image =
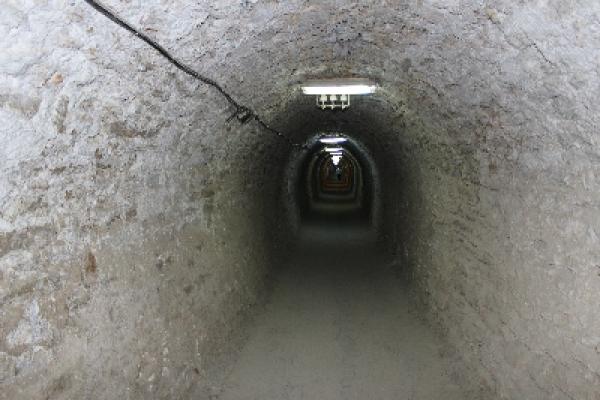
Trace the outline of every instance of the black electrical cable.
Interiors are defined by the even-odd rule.
[[[162,46],[145,34],[141,32],[109,10],[109,9],[94,0],[83,0],[100,13],[118,25],[130,32],[153,48],[158,52],[172,64],[180,70],[200,81],[215,88],[235,109],[235,113],[228,119],[228,121],[235,117],[240,123],[244,124],[251,120],[255,120],[262,128],[276,135],[289,142],[290,145],[301,147],[301,145],[292,142],[290,138],[273,128],[263,121],[260,116],[253,111],[248,107],[239,103],[215,81],[199,73],[175,58]]]

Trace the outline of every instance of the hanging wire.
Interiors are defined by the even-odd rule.
[[[302,145],[295,143],[289,138],[277,130],[271,127],[255,112],[250,108],[238,102],[220,85],[215,81],[199,73],[183,63],[170,54],[166,49],[148,36],[131,25],[104,6],[95,0],[83,0],[89,5],[116,24],[130,32],[153,48],[172,64],[180,70],[198,80],[212,87],[216,90],[234,107],[235,111],[227,121],[236,118],[242,125],[254,119],[264,130],[270,132],[287,141],[291,146],[298,147],[303,147]]]

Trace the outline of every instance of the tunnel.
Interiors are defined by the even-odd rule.
[[[600,4],[591,1],[425,0],[373,1],[173,0],[5,1],[0,9],[0,400],[108,399],[509,399],[600,400],[600,105]],[[371,94],[353,96],[349,107],[328,109],[301,89],[308,81],[366,78],[377,87]]]

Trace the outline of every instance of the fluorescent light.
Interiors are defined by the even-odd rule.
[[[325,150],[326,152],[333,153],[342,152],[343,150],[343,148],[339,147],[327,148],[326,146]]]
[[[327,137],[325,138],[321,138],[320,141],[321,143],[326,144],[335,144],[342,143],[347,141],[347,139],[342,137]]]
[[[319,80],[309,81],[302,85],[302,90],[304,94],[309,95],[353,95],[372,94],[376,89],[376,84],[370,80],[359,78],[344,78],[346,79],[324,80]]]
[[[303,86],[302,90],[305,95],[357,95],[370,94],[375,92],[376,87],[367,85],[340,85],[338,86]]]

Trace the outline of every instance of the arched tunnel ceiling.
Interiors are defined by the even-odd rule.
[[[594,24],[599,6],[578,2],[543,1],[538,3],[445,1],[414,1],[377,3],[367,2],[348,4],[333,1],[317,2],[225,1],[190,4],[184,1],[138,2],[109,2],[120,15],[150,34],[188,64],[220,82],[239,99],[264,115],[274,115],[297,94],[297,84],[310,77],[362,76],[372,78],[381,84],[381,95],[402,106],[407,119],[425,121],[433,130],[469,141],[478,141],[481,129],[497,131],[495,140],[550,140],[559,144],[561,131],[573,127],[569,121],[587,119],[589,124],[596,122],[589,108],[599,89],[589,84],[589,75],[598,73],[595,47],[600,33],[581,30]],[[94,18],[94,43],[101,48],[97,58],[128,60],[137,67],[149,62],[163,69],[165,65],[152,50],[85,8],[78,6],[73,12],[87,19]],[[109,39],[118,40],[116,48]],[[581,136],[584,141],[595,139]]]
[[[308,78],[347,76],[371,77],[381,85],[379,96],[392,103],[410,123],[426,124],[425,130],[441,137],[483,145],[487,138],[507,146],[541,140],[564,147],[564,131],[572,131],[575,141],[596,143],[595,137],[584,133],[574,124],[592,126],[598,122],[593,109],[599,89],[589,81],[598,71],[595,47],[600,35],[593,29],[598,11],[596,5],[579,2],[546,1],[537,3],[445,1],[413,1],[373,3],[367,1],[348,4],[332,1],[311,3],[300,1],[283,2],[229,1],[190,3],[183,1],[137,2],[106,2],[117,13],[154,38],[187,64],[220,83],[238,99],[269,119],[287,110],[285,105],[298,99],[298,84]],[[226,108],[215,92],[177,71],[146,45],[82,3],[73,5],[67,12],[51,14],[52,28],[42,27],[31,6],[8,7],[11,23],[4,25],[4,35],[32,44],[32,53],[18,45],[10,46],[4,54],[3,71],[17,73],[40,57],[48,57],[52,66],[76,85],[90,83],[103,70],[115,70],[123,79],[137,81],[137,85],[113,91],[117,98],[148,97],[133,113],[148,115],[147,108],[177,92],[166,88],[174,85],[185,90],[185,96],[212,96],[217,107]],[[75,52],[74,59],[90,61],[97,66],[83,69],[62,63]],[[20,23],[29,23],[33,29],[24,36],[13,28]],[[34,45],[44,30],[48,31],[43,47]],[[61,52],[51,52],[53,42],[60,46]],[[156,129],[158,124],[150,120],[148,130]],[[195,113],[201,112],[207,106],[197,105]]]
[[[598,329],[599,187],[600,3],[580,0],[498,1],[455,0],[365,1],[262,1],[106,0],[106,4],[194,69],[220,83],[235,98],[299,144],[322,131],[342,132],[354,138],[376,173],[374,195],[381,203],[382,236],[426,313],[444,332],[474,380],[493,388],[501,398],[597,398],[600,376]],[[8,1],[3,2],[0,17],[0,275],[3,320],[0,328],[0,381],[11,399],[30,399],[58,388],[69,398],[124,398],[136,386],[131,398],[187,397],[215,351],[225,348],[251,304],[259,303],[269,270],[292,239],[286,225],[293,192],[280,193],[300,172],[288,167],[301,157],[276,136],[251,122],[226,121],[233,111],[216,91],[182,73],[142,42],[81,2]],[[367,77],[381,85],[377,95],[356,99],[346,112],[323,112],[297,88],[306,78]]]

